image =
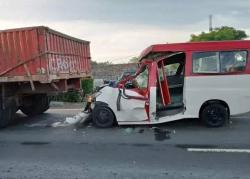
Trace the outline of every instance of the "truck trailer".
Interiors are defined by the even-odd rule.
[[[0,31],[0,114],[0,127],[4,127],[8,125],[16,112],[20,109],[26,115],[31,116],[43,113],[49,108],[49,102],[48,95],[54,93],[65,92],[69,90],[80,90],[81,84],[81,79],[90,77],[91,68],[90,65],[90,41],[81,40],[67,35],[43,26],[38,26],[36,27],[30,27],[4,30]]]

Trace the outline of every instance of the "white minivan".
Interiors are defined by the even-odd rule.
[[[157,45],[153,45],[143,51],[140,58],[138,71],[133,75],[129,76],[118,83],[116,87],[104,87],[94,96],[93,103],[92,118],[95,125],[102,128],[111,127],[115,122],[120,125],[155,124],[168,122],[185,118],[200,118],[207,126],[216,127],[222,126],[228,120],[230,116],[245,113],[250,111],[250,70],[249,59],[250,41],[242,41],[203,42],[193,43],[163,44]]]

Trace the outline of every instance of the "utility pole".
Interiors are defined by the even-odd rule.
[[[209,32],[213,31],[212,22],[212,15],[210,13],[209,18]]]

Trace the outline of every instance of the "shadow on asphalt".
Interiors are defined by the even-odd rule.
[[[26,123],[31,120],[31,118],[26,116],[27,115],[25,115],[21,113],[16,113],[9,125],[9,127],[14,126],[15,126]]]
[[[133,125],[135,126],[129,125],[125,125],[119,127],[121,128],[127,128],[144,127],[161,127],[166,128],[171,127],[171,128],[175,127],[176,128],[183,127],[187,128],[185,127],[206,127],[200,120],[196,118],[191,118],[193,119],[183,119],[175,121],[168,122],[159,124],[155,124],[148,126],[150,125]]]
[[[27,116],[20,112],[17,112],[15,115],[14,119],[13,119],[8,127],[13,127],[15,126],[35,124],[41,123],[45,124],[47,123],[49,127],[49,125],[55,122],[61,121],[65,119],[65,114],[55,113],[46,113],[32,117]],[[196,118],[192,118],[194,119],[185,119],[158,124],[150,125],[132,125],[114,126],[122,129],[127,128],[152,128],[152,127],[176,129],[193,128],[197,128],[202,129],[207,128],[201,120]],[[88,122],[89,123],[82,125],[84,126],[76,126],[76,128],[84,128],[90,126],[92,126],[92,124]],[[237,123],[235,120],[234,124],[236,125]],[[225,128],[228,125],[226,124]]]
[[[35,124],[33,123],[38,123],[42,121],[45,121],[47,117],[48,118],[52,116],[52,115],[48,113],[40,114],[42,115],[33,116],[29,117],[31,116],[26,116],[25,114],[18,112],[17,112],[10,123],[8,127],[12,127],[26,124],[32,123]]]

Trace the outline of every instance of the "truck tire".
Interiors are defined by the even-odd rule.
[[[23,98],[23,103],[21,107],[20,105],[20,110],[25,114],[28,116],[32,116],[44,113],[45,111],[49,109],[49,100],[47,95],[45,94],[39,94],[35,95],[27,96]]]
[[[202,110],[201,117],[202,121],[209,127],[220,127],[224,125],[225,123],[229,118],[229,116],[227,108],[221,104],[217,103],[213,103],[208,105]]]
[[[12,116],[13,112],[13,109],[12,111],[11,107],[8,107],[4,109],[0,108],[0,128],[4,128],[5,127],[9,124],[11,120],[13,115]]]
[[[92,114],[93,115],[92,119],[95,126],[99,128],[109,128],[113,126],[115,121],[115,117],[111,109],[107,106],[99,105],[101,106],[96,106],[93,111]]]
[[[16,113],[16,109],[18,109],[18,108],[14,100],[8,99],[7,101],[9,102],[5,103],[5,105],[3,108],[2,103],[2,99],[0,99],[0,128],[3,128],[10,124],[11,121],[15,113]]]

